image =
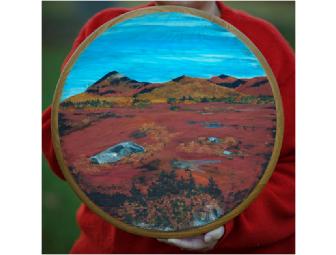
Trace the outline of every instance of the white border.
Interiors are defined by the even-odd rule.
[[[7,1],[1,4],[1,13],[0,17],[1,31],[0,49],[1,67],[1,98],[0,102],[1,116],[1,126],[0,138],[1,150],[0,154],[2,163],[0,168],[1,176],[0,192],[1,196],[0,225],[0,246],[1,254],[17,253],[21,254],[32,253],[36,254],[41,253],[41,122],[41,2],[24,0],[20,1]]]
[[[1,5],[2,13],[0,17],[2,37],[0,41],[1,64],[1,98],[0,103],[1,115],[0,150],[1,160],[1,180],[0,191],[2,204],[0,220],[1,250],[2,254],[13,253],[27,254],[32,253],[37,254],[41,252],[41,152],[40,148],[41,88],[41,2],[36,0],[21,0],[19,1],[6,1]],[[335,138],[336,83],[334,76],[336,72],[335,38],[335,1],[319,1],[297,0],[297,39],[296,43],[297,55],[297,182],[297,254],[332,254],[335,249],[336,212],[335,203],[336,169],[334,161],[336,157]],[[13,92],[16,98],[13,103]]]

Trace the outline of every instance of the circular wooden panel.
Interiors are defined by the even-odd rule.
[[[59,163],[68,182],[80,198],[96,213],[112,224],[128,232],[151,237],[161,238],[194,236],[211,230],[222,225],[243,211],[257,195],[270,177],[279,156],[283,133],[283,115],[280,94],[275,79],[269,66],[260,52],[244,35],[231,25],[221,19],[193,9],[170,6],[166,7],[152,7],[127,13],[104,24],[83,42],[69,60],[60,77],[53,102],[52,123],[53,142]]]

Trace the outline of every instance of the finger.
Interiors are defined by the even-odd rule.
[[[193,250],[203,250],[201,249],[207,248],[207,244],[205,244],[205,243],[202,236],[201,236],[190,239],[168,239],[168,243],[176,246],[182,249]]]
[[[225,231],[223,226],[220,227],[205,234],[204,238],[204,242],[209,243],[219,240],[224,234]]]

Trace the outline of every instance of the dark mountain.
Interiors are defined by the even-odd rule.
[[[129,78],[115,71],[108,73],[101,78],[86,90],[86,93],[102,96],[130,96],[136,91],[142,88],[149,83],[143,82],[139,82],[135,80]]]
[[[268,77],[258,77],[242,79],[229,76],[225,75],[218,75],[220,76],[215,76],[208,80],[220,86],[231,88],[248,95],[259,96],[272,96],[272,92],[270,84],[267,78]]]
[[[208,80],[210,81],[217,84],[218,85],[229,88],[236,88],[245,83],[245,81],[241,79],[239,79],[225,75],[221,75],[219,76],[215,76]]]

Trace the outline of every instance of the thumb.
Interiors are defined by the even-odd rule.
[[[218,240],[224,235],[225,231],[224,227],[222,226],[205,234],[204,238],[204,242],[208,243],[213,242]]]

